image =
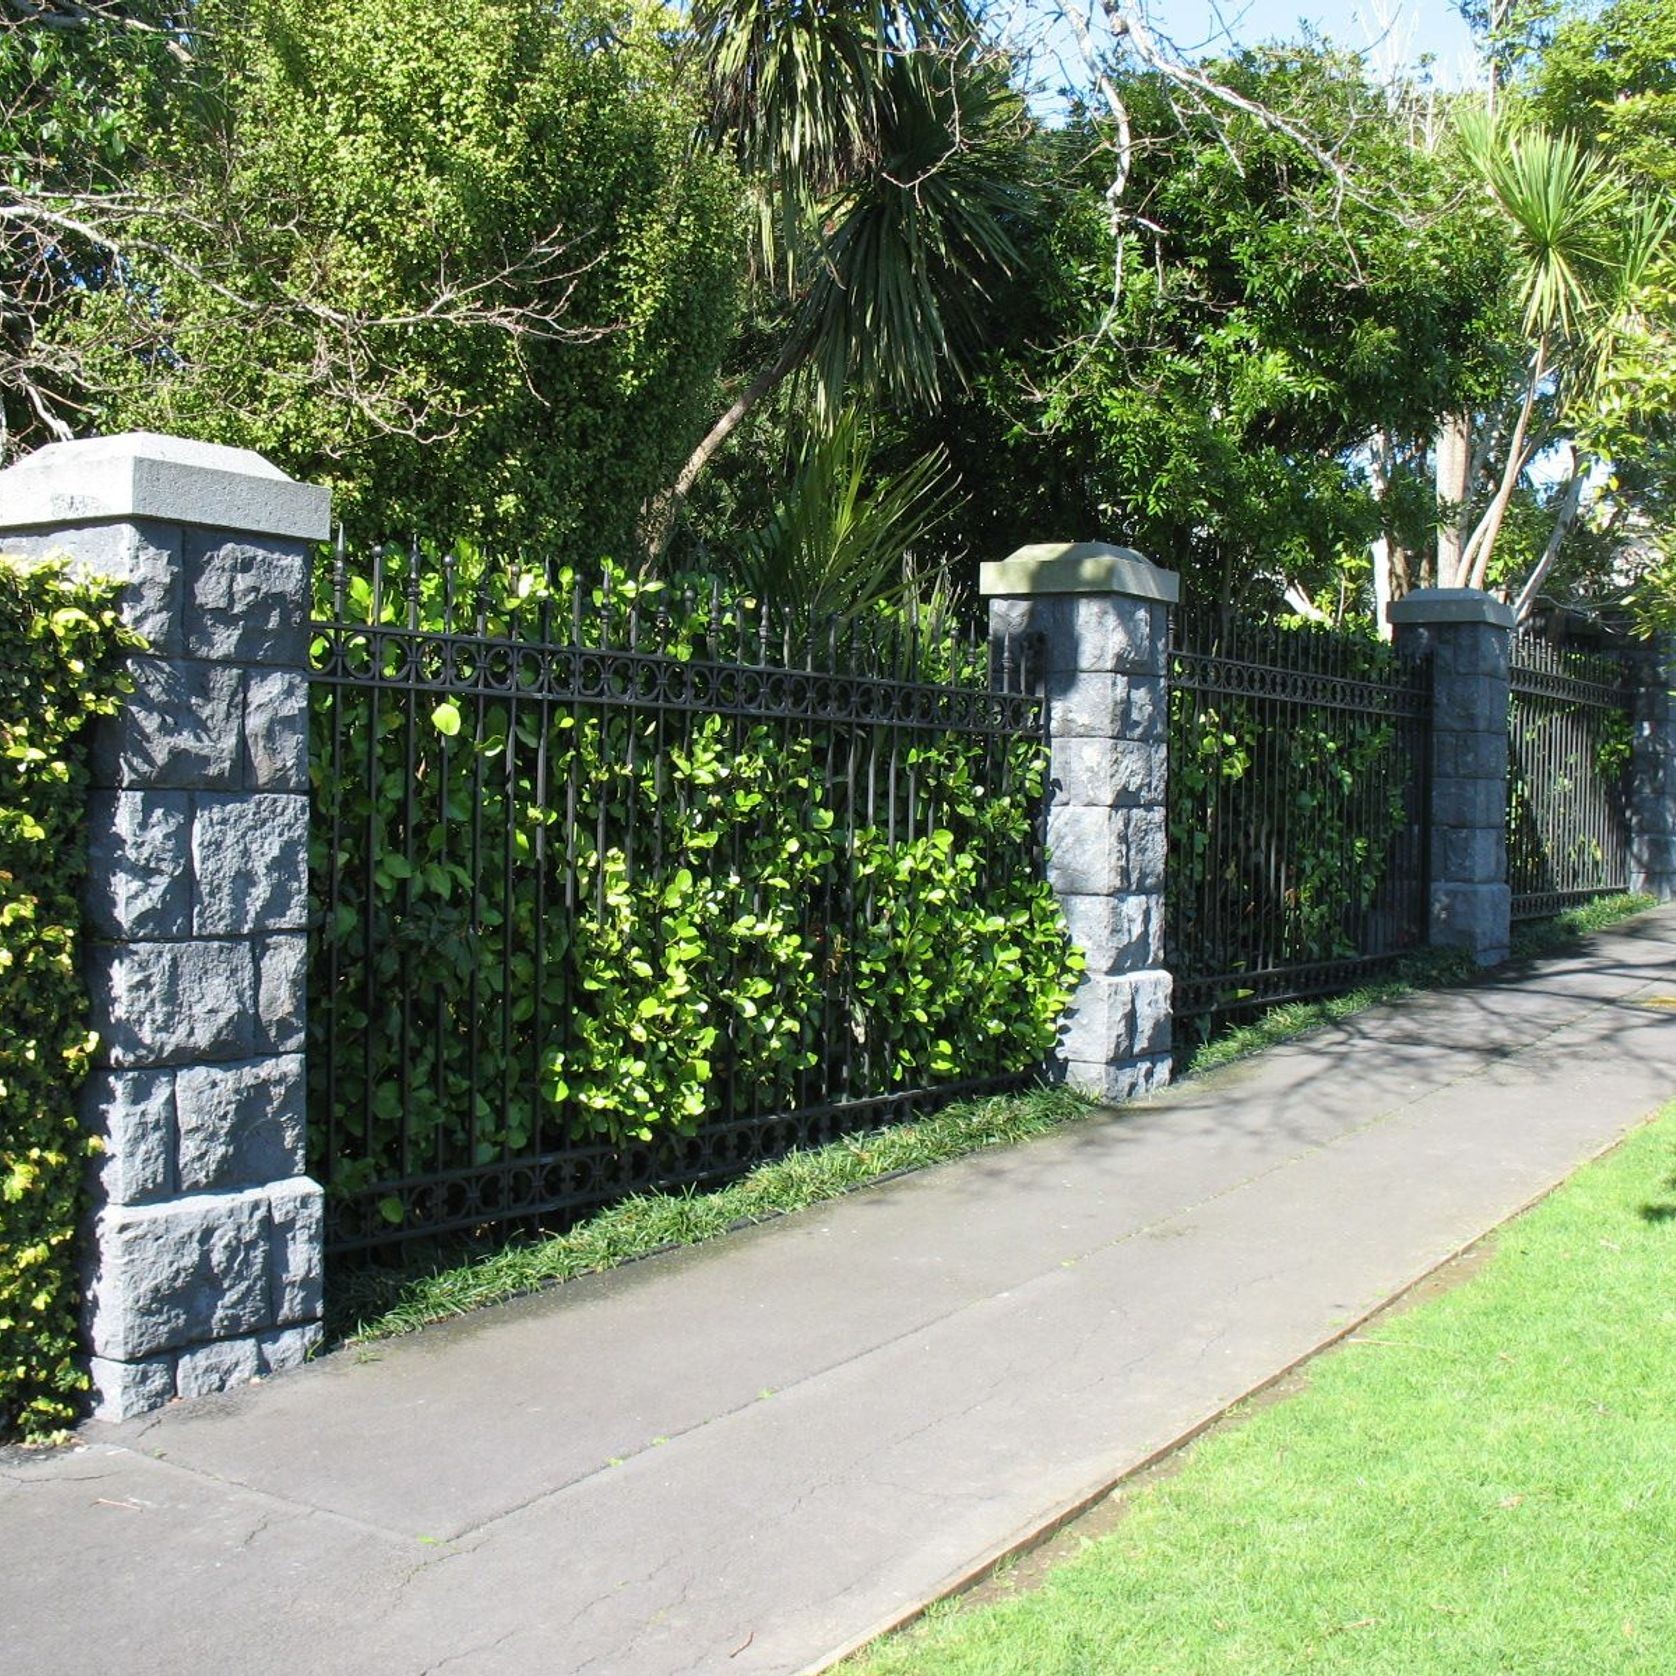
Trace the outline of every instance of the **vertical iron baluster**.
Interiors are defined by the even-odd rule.
[[[553,817],[549,787],[549,752],[555,717],[549,673],[554,667],[552,602],[549,590],[542,586],[536,621],[538,689],[533,702],[538,733],[533,801],[536,826],[534,850],[535,902],[531,956],[534,976],[529,1077],[530,1127],[522,1147],[512,1149],[508,1135],[508,1157],[515,1151],[527,1156],[540,1156],[544,1150],[545,1099],[542,1086],[542,1071],[546,1051],[547,933],[549,866],[548,830]]]
[[[374,935],[377,902],[376,865],[379,852],[380,724],[380,677],[384,671],[384,549],[375,548],[368,632],[371,676],[367,694],[366,822],[364,856],[361,991],[364,1020],[361,1131],[366,1158],[373,1163],[375,1176],[388,1173],[390,1160],[379,1143],[375,1120],[375,1100],[378,1071],[375,1040],[381,1029],[376,1017],[375,978],[377,951]]]
[[[410,545],[404,588],[406,597],[406,672],[402,724],[405,772],[403,789],[402,854],[408,870],[398,887],[401,917],[411,926],[413,907],[414,835],[417,822],[417,761],[420,658],[419,644],[420,612],[419,545],[416,537]],[[402,1125],[401,1169],[404,1178],[414,1174],[414,1048],[412,1013],[414,985],[411,942],[404,938],[399,952],[400,1020],[399,1049]]]
[[[483,825],[485,794],[485,754],[487,715],[490,701],[487,688],[489,581],[485,573],[478,580],[472,626],[474,638],[472,653],[474,677],[470,831],[463,869],[467,882],[462,888],[469,892],[468,925],[470,972],[468,995],[469,1018],[462,1022],[467,1043],[466,1156],[473,1165],[478,1161],[482,1136],[480,1127],[482,1019],[481,972],[488,928],[485,922],[483,883]]]

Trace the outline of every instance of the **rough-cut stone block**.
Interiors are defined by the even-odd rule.
[[[176,1368],[177,1391],[182,1398],[204,1396],[228,1389],[261,1376],[265,1370],[259,1338],[253,1336],[195,1345],[180,1352]]]
[[[1163,806],[1155,805],[1122,811],[1126,830],[1127,888],[1135,891],[1161,894],[1164,888],[1168,843],[1166,813]]]
[[[280,1326],[318,1321],[323,1313],[324,1193],[319,1185],[305,1176],[272,1185],[269,1190],[271,1239],[270,1272],[272,1319]]]
[[[1057,1057],[1065,1063],[1114,1064],[1133,1057],[1135,995],[1129,974],[1105,975],[1085,974],[1060,1025]]]
[[[298,670],[252,670],[247,676],[245,704],[245,786],[251,790],[305,792],[309,789],[307,676]]]
[[[1504,883],[1481,884],[1433,884],[1430,901],[1431,941],[1434,945],[1464,948],[1471,953],[1479,965],[1494,965],[1506,959],[1510,951],[1511,889]]]
[[[1166,740],[1168,716],[1167,688],[1164,678],[1124,677],[1124,710],[1120,735],[1128,739],[1160,744]]]
[[[1506,731],[1444,731],[1436,733],[1435,773],[1439,780],[1451,777],[1474,779],[1505,779],[1508,762],[1508,745]]]
[[[139,939],[183,938],[190,933],[191,873],[188,794],[184,792],[96,791],[88,797],[89,866],[84,898],[90,928],[97,937]]]
[[[108,1204],[135,1204],[162,1198],[176,1192],[174,1071],[96,1072],[90,1074],[79,1095],[82,1125],[103,1143],[91,1169],[95,1199]]]
[[[134,1362],[117,1361],[97,1356],[90,1358],[88,1365],[93,1391],[92,1415],[95,1419],[116,1422],[147,1412],[168,1403],[175,1396],[175,1357],[171,1354]]]
[[[1169,973],[1156,970],[1130,974],[1086,975],[1061,1026],[1058,1057],[1067,1064],[1117,1063],[1131,1059],[1167,1054],[1171,1043],[1171,979]]]
[[[1075,668],[1090,672],[1116,672],[1161,675],[1168,641],[1167,609],[1160,604],[1119,596],[1084,595],[1075,597],[1074,642]]]
[[[202,1345],[181,1351],[174,1373],[181,1398],[210,1395],[303,1365],[318,1347],[322,1336],[318,1323]]]
[[[1508,675],[1510,635],[1506,629],[1496,624],[1451,624],[1437,634],[1435,656],[1439,671],[1464,676],[1480,675],[1505,679]]]
[[[128,661],[136,685],[119,715],[101,720],[94,728],[92,757],[94,785],[124,789],[237,789],[243,768],[243,674],[236,667],[188,661],[171,661],[141,656]]]
[[[106,1207],[94,1219],[97,1259],[89,1291],[89,1334],[94,1354],[132,1363],[170,1350],[270,1328],[270,1221],[268,1197],[260,1190],[180,1198],[156,1205]]]
[[[1167,1055],[1172,1047],[1172,1011],[1173,979],[1169,972],[1156,969],[1132,975],[1131,983],[1133,1006],[1133,1037],[1130,1053],[1139,1057]]]
[[[1162,808],[1107,808],[1057,805],[1050,809],[1047,824],[1048,876],[1056,894],[1097,896],[1115,893],[1161,891],[1166,849],[1166,827]]]
[[[1433,788],[1432,819],[1440,825],[1459,828],[1503,828],[1507,818],[1507,792],[1504,778],[1470,779],[1452,777],[1438,780]]]
[[[306,929],[309,802],[305,795],[281,793],[273,794],[204,795],[198,798],[191,832],[195,886],[194,932],[201,937]]]
[[[285,1054],[302,1052],[306,1039],[306,980],[308,941],[306,934],[294,933],[258,939],[255,944],[257,968],[257,1013],[255,1021],[255,1047],[261,1054]]]
[[[265,1374],[275,1374],[303,1365],[318,1350],[323,1338],[322,1328],[318,1322],[288,1328],[261,1336],[259,1342]]]
[[[992,639],[1039,637],[1041,642],[1039,654],[1049,668],[1074,669],[1075,665],[1067,655],[1074,641],[1075,603],[1073,599],[1051,596],[1028,598],[995,598],[990,601],[989,627]]]
[[[234,941],[177,942],[95,945],[89,952],[85,967],[93,1003],[92,1025],[100,1033],[102,1055],[110,1066],[121,1069],[247,1058],[251,1055],[255,1002],[255,965],[250,943]]]
[[[1507,681],[1483,674],[1457,674],[1440,670],[1434,680],[1433,724],[1448,730],[1475,732],[1482,731],[1506,710],[1508,692]]]
[[[1047,687],[1050,734],[1056,749],[1060,741],[1081,738],[1116,738],[1125,736],[1128,702],[1125,688],[1130,678],[1118,675],[1097,675],[1049,672]]]
[[[1047,875],[1057,895],[1097,896],[1129,889],[1127,812],[1097,807],[1055,806],[1050,809],[1046,827]]]
[[[51,533],[0,536],[0,546],[8,553],[27,559],[70,558],[73,572],[122,582],[119,606],[124,622],[144,637],[151,652],[170,658],[181,654],[182,576],[182,527],[149,519],[65,528]]]
[[[1171,1077],[1172,1062],[1169,1054],[1150,1058],[1132,1059],[1116,1064],[1066,1062],[1063,1067],[1064,1080],[1072,1087],[1082,1090],[1107,1105],[1117,1105],[1145,1095],[1167,1086]]]
[[[1482,827],[1471,829],[1435,828],[1433,838],[1433,873],[1436,880],[1473,885],[1501,883],[1506,879],[1506,843],[1504,829]]]
[[[299,1175],[303,1169],[306,1116],[306,1078],[301,1054],[229,1064],[187,1066],[175,1073],[175,1099],[178,1129],[178,1167],[181,1190],[188,1193],[262,1184]]]
[[[221,530],[188,530],[184,550],[187,580],[185,626],[186,655],[226,662],[273,664],[301,668],[306,652],[308,581],[306,550],[301,543],[280,541],[250,542]]]
[[[1070,806],[1114,807],[1163,803],[1165,776],[1165,747],[1138,741],[1088,737],[1059,740],[1052,754],[1052,775],[1056,785],[1055,801]]]
[[[1064,895],[1059,898],[1072,942],[1085,954],[1087,972],[1098,975],[1145,970],[1159,965],[1162,958],[1162,922],[1161,899],[1151,894],[1114,894],[1110,895]]]

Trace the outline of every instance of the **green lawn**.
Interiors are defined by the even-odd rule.
[[[1658,1120],[1499,1235],[1492,1259],[1476,1277],[1415,1309],[1381,1319],[1309,1367],[1307,1389],[1193,1446],[1177,1473],[1135,1491],[1116,1526],[1047,1574],[1041,1586],[979,1607],[942,1609],[846,1670],[950,1676],[1339,1672],[1367,1676],[1676,1672],[1676,1105]]]

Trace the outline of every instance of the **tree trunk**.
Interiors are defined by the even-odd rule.
[[[765,395],[771,392],[795,367],[802,354],[802,344],[794,332],[772,364],[761,371],[719,417],[683,465],[669,491],[642,511],[642,526],[647,547],[654,560],[662,557],[673,535],[683,505],[704,468],[734,430]]]
[[[1472,454],[1470,417],[1464,413],[1445,416],[1439,423],[1434,442],[1434,478],[1438,512],[1436,585],[1440,587],[1461,587],[1463,555],[1468,533],[1466,505],[1469,494]]]
[[[1575,523],[1579,512],[1586,473],[1575,445],[1572,449],[1572,469],[1543,553],[1536,567],[1519,592],[1515,606],[1516,619],[1522,623],[1534,607],[1542,586],[1556,559],[1564,540]]]

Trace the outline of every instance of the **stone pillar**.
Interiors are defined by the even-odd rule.
[[[1163,898],[1166,857],[1166,809],[1168,608],[1179,596],[1179,578],[1130,551],[1097,543],[1033,545],[981,568],[980,589],[990,598],[991,636],[1040,636],[1048,713],[1051,791],[1047,823],[1048,873],[1075,942],[1086,956],[1086,971],[1061,1031],[1058,1058],[1067,1080],[1114,1103],[1168,1082],[1171,1068],[1171,979],[1163,964]]]
[[[1630,889],[1666,900],[1676,899],[1676,691],[1676,636],[1661,635],[1640,661],[1632,728],[1632,748],[1628,792]]]
[[[1433,945],[1463,948],[1485,967],[1506,959],[1510,951],[1511,902],[1506,845],[1508,752],[1509,648],[1515,618],[1510,606],[1477,589],[1434,589],[1414,591],[1387,608],[1398,650],[1433,659],[1429,833],[1429,940]]]
[[[304,990],[306,955],[308,799],[306,646],[309,587],[307,545],[328,535],[329,492],[291,480],[250,451],[135,434],[45,447],[0,474],[0,549],[26,557],[69,556],[80,570],[121,580],[123,616],[150,644],[131,664],[135,689],[121,715],[99,725],[93,743],[86,968],[100,1050],[82,1098],[84,1119],[105,1145],[96,1172],[87,1262],[86,1325],[98,1417],[119,1418],[301,1362],[319,1340],[322,1305],[322,1191],[305,1173]]]

